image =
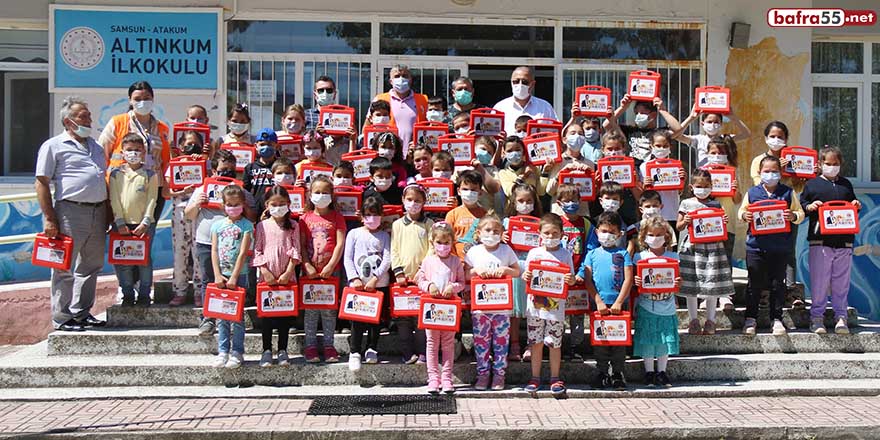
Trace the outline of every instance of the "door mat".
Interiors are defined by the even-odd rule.
[[[387,396],[322,396],[314,399],[308,410],[307,415],[381,415],[404,414],[454,414],[458,411],[454,396],[406,395],[389,395]]]

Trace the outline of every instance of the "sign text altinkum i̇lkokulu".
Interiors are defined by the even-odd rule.
[[[209,58],[215,56],[212,50],[212,41],[208,39],[165,37],[117,37],[113,40],[110,51],[112,73],[169,74],[173,75],[184,74],[189,75],[196,74],[205,74],[208,70]],[[153,26],[148,31],[147,26],[111,26],[111,33],[142,34],[149,32],[155,35],[162,35],[187,34],[187,26]],[[183,58],[167,58],[167,55],[187,55]]]

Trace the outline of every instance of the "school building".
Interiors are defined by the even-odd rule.
[[[561,118],[568,118],[575,87],[588,84],[611,87],[615,103],[622,96],[628,71],[647,68],[662,74],[662,98],[674,116],[684,120],[692,106],[695,86],[722,85],[731,88],[733,107],[754,133],[749,141],[740,144],[740,182],[748,182],[749,159],[765,151],[762,129],[771,120],[783,120],[792,130],[790,144],[819,148],[827,144],[842,147],[846,157],[844,172],[855,184],[862,202],[861,229],[856,244],[851,301],[863,314],[880,317],[880,298],[872,284],[880,267],[880,115],[880,24],[836,27],[774,27],[768,24],[768,8],[838,8],[879,12],[872,0],[806,0],[771,3],[757,0],[587,1],[515,2],[491,0],[430,0],[352,2],[345,0],[189,0],[183,8],[180,1],[160,0],[145,3],[117,0],[5,1],[0,22],[0,121],[0,188],[5,197],[0,209],[0,281],[47,279],[48,271],[29,266],[30,234],[41,228],[40,211],[32,196],[34,160],[41,142],[62,130],[57,114],[62,97],[71,94],[81,95],[90,103],[96,136],[112,116],[127,110],[127,84],[147,78],[156,90],[156,115],[170,124],[184,119],[184,107],[195,102],[207,107],[215,136],[224,133],[226,110],[239,101],[250,104],[253,131],[265,126],[279,127],[282,109],[292,103],[313,107],[312,85],[317,77],[327,74],[337,80],[339,103],[351,106],[362,116],[372,97],[390,88],[387,75],[392,65],[404,64],[413,68],[415,91],[448,97],[450,84],[457,76],[469,76],[475,82],[475,101],[490,106],[511,94],[509,78],[514,66],[534,66],[537,76],[536,96],[549,100]],[[158,234],[154,249],[158,266],[171,266],[170,234],[166,228]],[[798,254],[802,280],[808,270],[803,246]],[[691,152],[682,147],[680,157],[689,159]]]

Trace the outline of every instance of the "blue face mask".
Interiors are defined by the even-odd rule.
[[[483,149],[477,149],[476,152],[476,157],[480,162],[481,164],[486,165],[490,163],[492,156],[489,152]]]
[[[276,152],[274,147],[270,145],[264,145],[257,147],[257,152],[260,157],[266,159],[270,158],[275,156]]]
[[[506,152],[505,156],[509,163],[513,165],[519,165],[522,161],[523,157],[523,153],[519,151],[514,151],[510,152]]]
[[[562,205],[563,212],[567,214],[575,214],[579,211],[580,207],[579,203],[575,201],[572,201],[568,202],[563,202]]]

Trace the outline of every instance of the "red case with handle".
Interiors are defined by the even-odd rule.
[[[72,258],[73,242],[72,238],[63,234],[59,234],[54,238],[48,238],[42,233],[37,233],[34,242],[31,261],[33,265],[38,266],[65,271],[70,270]]]
[[[233,142],[231,143],[225,143],[220,146],[220,150],[226,150],[233,154],[236,159],[236,172],[243,172],[246,166],[254,161],[256,157],[256,148],[250,144]]]
[[[372,150],[372,139],[382,133],[388,132],[392,133],[396,136],[398,136],[398,130],[396,126],[387,124],[373,124],[366,126],[363,130],[363,136],[362,149]]]
[[[208,200],[203,206],[204,207],[210,209],[222,209],[222,192],[225,187],[231,185],[235,185],[243,187],[243,183],[237,179],[226,177],[219,176],[206,178],[202,188]]]
[[[706,86],[704,87],[699,87],[695,89],[695,111],[702,113],[709,113],[726,114],[730,113],[730,89],[718,86]]]
[[[782,176],[792,176],[800,178],[812,178],[816,177],[816,172],[815,167],[818,162],[818,152],[811,148],[800,146],[789,146],[782,149],[779,157],[788,159],[790,163],[782,169]]]
[[[571,268],[564,264],[557,261],[549,260],[534,260],[528,264],[528,269],[532,274],[532,280],[526,284],[526,293],[534,295],[562,299],[567,297],[569,286],[565,283],[564,278],[565,274],[570,274]]]
[[[424,206],[424,211],[429,212],[447,212],[451,209],[447,203],[448,197],[455,197],[454,184],[450,179],[442,178],[426,178],[417,182],[426,189],[427,197]]]
[[[783,233],[787,233],[791,231],[791,222],[784,220],[784,211],[789,209],[787,201],[782,200],[761,200],[748,205],[748,211],[753,214],[753,219],[749,226],[752,235],[763,235]]]
[[[502,131],[504,131],[504,121],[505,115],[503,112],[490,108],[480,108],[471,110],[470,117],[470,127],[473,129],[476,136],[481,136],[485,135],[492,136],[497,136]]]
[[[599,159],[597,164],[598,172],[598,177],[603,183],[607,181],[614,181],[620,184],[624,188],[632,188],[636,186],[637,179],[634,158],[626,156],[612,156]]]
[[[359,291],[351,287],[347,287],[343,289],[338,315],[338,319],[347,319],[353,321],[377,324],[380,322],[384,296],[383,292],[379,291],[370,292],[366,291]]]
[[[851,202],[843,201],[830,201],[824,203],[819,209],[820,233],[826,235],[858,234],[860,230],[858,210]]]
[[[525,252],[541,245],[540,228],[540,219],[532,216],[513,216],[508,219],[509,241],[510,247],[516,251]]]
[[[140,266],[148,264],[149,260],[150,246],[150,237],[146,235],[142,237],[138,237],[133,235],[122,235],[112,231],[109,236],[108,262],[113,265],[129,265]]]
[[[170,182],[169,183],[170,188],[174,190],[180,190],[192,185],[200,186],[204,184],[204,180],[207,174],[207,167],[205,159],[194,160],[188,156],[180,156],[170,160],[169,165]]]
[[[354,127],[355,115],[354,117],[355,109],[344,105],[333,104],[320,107],[319,121],[323,126],[326,133],[332,135],[346,135],[349,128]]]
[[[303,145],[302,136],[298,135],[283,134],[277,136],[278,151],[280,156],[289,160],[294,164],[303,159]]]
[[[265,283],[258,283],[256,290],[257,316],[262,317],[292,317],[297,316],[299,312],[297,294],[298,287],[296,284],[280,285],[271,286]]]
[[[681,161],[673,159],[655,159],[645,163],[645,174],[644,178],[645,186],[658,191],[671,191],[669,190],[679,191],[683,190],[685,185],[685,180],[680,178],[679,172],[682,168]]]
[[[460,328],[462,305],[461,298],[455,297],[448,299],[435,298],[429,295],[422,295],[420,299],[420,306],[418,318],[418,328],[458,332]]]
[[[539,118],[528,121],[526,131],[527,135],[530,135],[538,133],[554,133],[561,138],[563,125],[562,123],[554,119],[548,118]]]
[[[429,121],[414,123],[413,130],[413,140],[415,145],[423,145],[429,147],[433,151],[438,151],[438,138],[449,133],[449,125],[443,122]]]
[[[229,289],[222,289],[218,287],[213,283],[209,283],[206,288],[203,309],[203,316],[207,318],[212,318],[236,322],[242,322],[245,298],[245,289],[241,287],[237,287],[233,290]]]
[[[358,213],[360,212],[362,204],[363,192],[358,188],[350,186],[338,186],[334,188],[334,193],[337,211],[344,216],[346,220],[356,220],[359,218]]]
[[[475,156],[475,136],[451,134],[446,134],[438,138],[438,151],[447,151],[453,156],[455,165],[470,165]]]
[[[736,181],[736,168],[730,166],[718,164],[708,164],[701,168],[709,171],[712,177],[712,188],[711,197],[733,197],[736,193],[732,183]]]
[[[571,184],[577,187],[579,191],[581,201],[591,201],[595,200],[597,196],[595,176],[592,170],[570,170],[572,169],[560,171],[557,176],[557,184]]]
[[[339,282],[338,278],[332,277],[325,279],[300,279],[299,286],[299,302],[300,309],[306,310],[310,309],[327,310],[335,310],[338,306],[338,292]]]
[[[509,311],[513,309],[514,295],[511,278],[507,277],[495,279],[483,279],[474,275],[470,280],[471,286],[471,310],[478,311]]]
[[[679,290],[675,286],[675,279],[680,276],[680,265],[678,260],[672,258],[660,256],[651,257],[639,260],[636,264],[636,274],[642,278],[642,286],[639,290],[639,294],[666,293],[676,292]]]
[[[597,117],[607,117],[611,104],[611,98],[612,94],[611,89],[605,87],[593,85],[586,85],[576,88],[575,94],[579,108],[579,111],[576,116]]]
[[[423,293],[416,285],[403,286],[395,285],[390,288],[391,304],[391,317],[396,318],[401,317],[418,316],[420,307],[420,298]]]
[[[305,211],[305,196],[306,192],[305,188],[289,185],[281,185],[287,190],[290,202],[290,211],[292,216],[301,216]]]
[[[656,98],[660,96],[661,82],[662,78],[660,74],[656,72],[648,70],[638,70],[630,73],[628,77],[628,87],[627,92],[632,100],[652,102]]]
[[[689,212],[692,221],[688,228],[689,238],[692,243],[705,243],[722,242],[727,240],[727,226],[723,219],[725,212],[722,208],[702,208]]]
[[[619,315],[602,315],[598,312],[593,312],[590,316],[590,325],[591,345],[596,346],[628,346],[632,345],[632,318],[630,312],[626,311],[622,311]]]
[[[533,165],[541,165],[562,162],[562,149],[560,136],[555,133],[545,133],[538,133],[526,136],[523,140],[529,163]]]
[[[378,156],[378,152],[370,149],[362,149],[340,155],[342,160],[351,162],[354,170],[353,179],[355,183],[362,183],[369,182],[371,179],[369,168],[370,162]]]

